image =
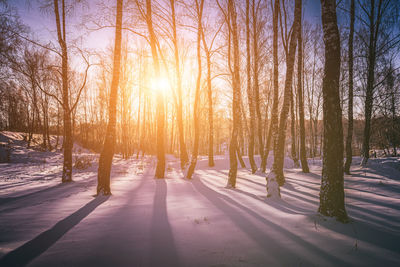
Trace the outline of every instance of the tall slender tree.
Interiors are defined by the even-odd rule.
[[[337,24],[336,9],[336,0],[321,0],[321,6],[323,33],[325,48],[325,60],[323,82],[322,88],[323,92],[323,158],[322,175],[320,193],[320,201],[319,212],[324,215],[334,217],[343,222],[347,220],[347,215],[344,200],[343,156],[342,112],[340,105],[339,85],[340,69],[340,37]]]
[[[256,0],[252,0],[252,13],[253,25],[252,23],[253,29],[253,74],[254,102],[256,111],[257,119],[257,123],[258,143],[260,158],[263,158],[263,149],[264,151],[263,142],[263,130],[261,110],[260,106],[259,79],[259,37],[260,33],[258,25],[258,12],[259,8],[258,7],[261,1],[256,4]]]
[[[254,91],[251,84],[251,58],[250,35],[250,0],[246,0],[246,60],[247,66],[246,64],[247,82],[247,93],[249,109],[250,117],[249,139],[248,148],[248,155],[251,168],[253,174],[256,172],[257,168],[254,158],[254,152],[255,118],[255,108],[253,96],[254,96]]]
[[[194,145],[193,152],[189,168],[187,173],[186,178],[191,179],[195,169],[197,162],[199,146],[199,134],[200,129],[199,112],[198,108],[200,100],[201,80],[202,71],[201,62],[201,46],[202,24],[202,16],[203,12],[204,0],[195,0],[196,8],[196,12],[198,21],[197,34],[197,56],[198,70],[196,84],[195,96],[193,110],[194,125],[195,129],[194,130],[195,134],[194,139]]]
[[[344,167],[344,171],[346,174],[350,174],[350,166],[352,162],[352,147],[353,125],[353,64],[354,66],[353,59],[353,45],[354,33],[355,11],[355,0],[351,0],[350,9],[350,30],[349,34],[348,53],[348,59],[349,77],[348,100],[348,125],[346,143],[346,159]]]
[[[304,173],[308,173],[309,169],[306,155],[305,136],[304,110],[303,87],[303,77],[302,75],[304,71],[303,68],[303,51],[302,28],[302,22],[300,17],[300,28],[298,36],[298,67],[297,71],[298,81],[297,87],[298,105],[299,110],[300,142],[300,158],[302,170]]]
[[[68,51],[66,39],[66,26],[65,19],[66,15],[65,8],[65,4],[64,0],[62,0],[61,11],[62,9],[61,18],[60,17],[59,4],[59,0],[54,0],[54,12],[56,20],[58,42],[61,48],[61,52],[62,66],[61,70],[62,82],[62,102],[63,110],[64,132],[63,149],[64,147],[63,156],[64,156],[63,165],[62,182],[68,182],[72,181],[72,149],[73,145],[72,136],[71,113],[70,104],[70,95],[68,83],[69,83],[68,72]]]
[[[158,89],[156,98],[156,115],[157,127],[156,131],[157,153],[157,163],[155,175],[156,178],[164,178],[165,172],[165,149],[164,144],[165,130],[164,128],[165,114],[164,97],[161,88],[156,88]],[[155,74],[155,78],[158,79],[160,78],[160,70],[159,57],[157,49],[157,38],[154,30],[152,16],[152,0],[146,0],[146,21],[147,27],[149,34],[149,38],[153,63]]]
[[[171,12],[172,24],[172,28],[173,32],[172,39],[174,47],[175,71],[177,87],[177,112],[176,116],[178,125],[179,137],[180,158],[181,168],[184,168],[188,161],[188,157],[185,140],[184,136],[183,115],[182,91],[182,80],[181,67],[179,55],[179,48],[177,35],[176,16],[175,8],[176,2],[175,0],[170,0]]]
[[[274,161],[272,170],[269,175],[268,179],[268,183],[273,183],[277,182],[279,186],[283,185],[285,181],[283,170],[285,150],[286,127],[287,118],[289,110],[290,104],[290,99],[293,81],[294,59],[295,59],[296,47],[298,39],[298,35],[300,28],[300,23],[302,0],[295,0],[294,19],[292,28],[292,32],[289,43],[289,48],[286,65],[286,72],[284,92],[284,97],[280,115],[279,123],[278,136],[274,146]]]
[[[232,112],[233,116],[232,120],[232,131],[231,138],[229,146],[229,150],[230,168],[228,176],[228,182],[227,187],[236,187],[237,165],[237,158],[236,156],[238,147],[237,144],[237,140],[239,132],[240,114],[240,101],[241,97],[240,86],[240,67],[239,48],[239,44],[237,20],[237,14],[234,0],[228,0],[228,10],[230,23],[229,23],[228,27],[231,32],[232,36],[233,50],[233,64],[232,81],[233,93]]]
[[[98,177],[97,194],[102,192],[105,196],[111,194],[110,183],[110,174],[112,165],[112,161],[115,149],[116,137],[116,123],[118,92],[120,74],[121,56],[122,23],[123,7],[123,0],[117,0],[116,26],[115,37],[113,67],[113,72],[110,92],[109,107],[109,116],[105,139],[102,151],[99,158]]]
[[[261,168],[262,172],[265,172],[271,143],[275,144],[275,140],[277,139],[278,127],[278,115],[279,93],[279,72],[278,49],[278,21],[280,9],[280,0],[275,0],[273,7],[273,101],[271,113],[271,118],[268,130],[268,134],[264,153],[262,159]],[[272,5],[272,0],[271,1],[271,7]]]

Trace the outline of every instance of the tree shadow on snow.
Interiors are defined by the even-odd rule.
[[[167,208],[167,182],[163,179],[156,179],[156,187],[154,196],[153,207],[153,215],[151,225],[151,248],[149,258],[149,266],[179,266],[179,261],[173,235],[170,224],[168,219]]]
[[[243,211],[265,225],[275,232],[296,243],[301,247],[311,251],[322,258],[336,264],[342,265],[346,264],[341,259],[330,254],[318,247],[310,243],[293,233],[283,228],[277,224],[265,218],[256,212],[234,200],[226,195],[217,192],[204,184],[200,179],[195,179],[192,183],[194,187],[199,193],[203,195],[216,207],[223,212],[226,216],[230,218],[233,223],[263,248],[267,249],[271,253],[269,254],[280,258],[274,260],[278,260],[278,265],[283,263],[279,261],[285,260],[277,255],[281,255],[282,251],[287,251],[287,247],[283,247],[269,236],[265,229],[261,230],[250,220],[245,217],[238,209]],[[298,258],[303,258],[303,255],[297,255]],[[294,250],[289,253],[295,254]],[[311,262],[305,263],[306,264],[312,264]]]
[[[78,210],[64,219],[60,221],[56,224],[50,229],[40,234],[35,238],[29,241],[21,246],[10,252],[0,259],[0,266],[24,266],[47,250],[49,248],[55,243],[65,234],[76,225],[86,217],[100,205],[108,200],[109,196],[103,196],[99,195],[94,199]]]

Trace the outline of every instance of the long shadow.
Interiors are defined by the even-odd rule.
[[[6,204],[10,202],[14,201],[28,197],[38,194],[53,190],[63,186],[65,184],[60,183],[59,184],[39,190],[33,192],[18,196],[14,197],[12,197],[0,198],[0,205]],[[28,182],[23,185],[30,183]]]
[[[19,196],[15,197],[4,198],[0,199],[0,207],[5,204],[9,205],[9,204],[20,200],[24,200],[24,208],[35,205],[39,202],[41,202],[45,199],[49,199],[49,193],[50,195],[54,193],[61,190],[60,194],[57,194],[57,198],[59,198],[61,194],[65,194],[71,193],[71,190],[77,189],[81,188],[81,189],[92,185],[98,181],[95,179],[88,179],[88,180],[76,182],[68,183],[62,183],[58,184],[36,191]],[[0,213],[7,212],[20,208],[21,207],[6,207],[0,210]],[[38,199],[28,199],[39,194],[44,194]]]
[[[149,260],[150,266],[179,266],[179,260],[175,244],[173,235],[170,224],[168,219],[166,198],[167,196],[167,185],[165,179],[156,179],[156,187],[153,204],[153,214],[151,228],[151,248],[149,256]]]
[[[277,253],[282,250],[287,250],[287,248],[280,248],[277,242],[272,241],[268,235],[262,231],[258,230],[250,220],[245,219],[241,213],[236,209],[226,203],[227,202],[240,209],[264,224],[272,228],[289,239],[295,242],[300,246],[311,251],[325,259],[333,263],[340,265],[344,265],[346,264],[343,260],[328,253],[316,246],[304,240],[300,237],[272,222],[266,219],[254,211],[250,209],[229,197],[223,194],[218,193],[207,186],[199,179],[193,181],[192,184],[199,193],[203,195],[215,206],[219,209],[237,225],[238,227],[263,248],[271,248],[271,242],[275,243],[273,247]],[[302,259],[302,255],[297,255],[298,258]],[[312,265],[309,261],[306,265]],[[271,251],[272,255],[276,252]],[[294,251],[290,251],[290,253],[295,253]]]
[[[87,216],[100,205],[106,201],[110,196],[99,196],[94,199],[78,210],[64,219],[60,221],[56,224],[50,229],[38,235],[38,236],[12,251],[7,254],[2,258],[0,260],[0,266],[24,266],[47,250],[49,248],[55,243],[65,234]]]
[[[236,189],[231,189],[234,191],[250,197],[265,203],[281,211],[285,212],[289,214],[297,214],[308,215],[312,213],[308,210],[302,209],[286,202],[283,200],[278,201],[280,202],[271,202],[269,203],[265,201],[267,200],[254,194],[249,192],[244,191],[240,189],[234,188]]]

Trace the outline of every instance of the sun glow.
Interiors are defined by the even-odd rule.
[[[166,94],[168,93],[170,88],[170,84],[168,78],[164,76],[159,76],[161,77],[155,77],[150,80],[150,89],[154,92],[159,92],[165,95]]]

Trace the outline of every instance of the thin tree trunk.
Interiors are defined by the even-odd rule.
[[[255,0],[253,0],[252,3],[253,30],[253,54],[254,58],[253,63],[253,70],[254,74],[253,76],[254,96],[257,119],[258,141],[258,146],[259,150],[260,158],[263,158],[263,152],[264,148],[263,143],[263,129],[261,112],[260,107],[259,84],[259,64],[258,66],[259,58],[259,52],[258,45],[259,45],[257,25],[257,17]]]
[[[337,24],[336,11],[336,4],[335,0],[321,0],[322,22],[324,35],[325,53],[325,61],[323,83],[323,121],[324,125],[323,148],[323,157],[322,176],[320,194],[320,201],[319,212],[324,215],[334,217],[341,221],[347,221],[347,215],[344,203],[343,155],[342,111],[340,105],[339,88],[340,66],[340,38]]]
[[[298,38],[298,74],[297,72],[298,78],[297,92],[298,96],[299,113],[300,139],[300,158],[302,170],[304,173],[308,173],[309,169],[307,159],[305,141],[305,131],[304,114],[304,110],[303,87],[303,77],[302,75],[304,70],[303,67],[303,52],[302,29],[302,23],[300,17],[300,28]],[[310,122],[311,124],[311,119]]]
[[[278,49],[278,19],[280,7],[280,0],[275,0],[273,14],[273,67],[274,65],[273,72],[273,85],[274,89],[273,96],[273,103],[271,113],[271,119],[270,124],[268,130],[268,137],[266,143],[265,151],[262,159],[261,168],[262,172],[265,172],[270,148],[271,144],[271,139],[274,144],[277,138],[278,128],[278,120],[279,84],[278,85],[279,79],[279,72]]]
[[[254,134],[255,126],[255,108],[254,104],[253,95],[254,90],[252,90],[251,79],[251,64],[250,31],[250,23],[249,19],[250,5],[250,0],[246,0],[246,47],[247,69],[246,67],[247,73],[247,92],[250,117],[249,141],[248,148],[248,155],[251,168],[253,174],[256,172],[257,168],[254,158],[254,138],[255,132]]]
[[[101,192],[105,195],[111,194],[110,183],[110,175],[116,140],[116,120],[118,89],[120,75],[121,55],[121,41],[123,6],[123,0],[117,0],[117,9],[116,22],[115,41],[114,54],[113,69],[113,73],[110,92],[109,109],[109,117],[105,140],[104,142],[103,149],[100,155],[98,171],[98,176],[97,195]]]
[[[232,31],[233,53],[233,64],[234,66],[232,74],[233,95],[232,110],[233,118],[232,133],[229,148],[230,168],[228,176],[228,182],[227,187],[230,187],[234,188],[236,186],[237,166],[236,149],[237,151],[237,140],[239,128],[240,112],[240,100],[241,96],[240,89],[240,78],[239,45],[238,33],[237,24],[237,15],[234,0],[228,0],[228,11],[230,14],[231,25]]]
[[[155,175],[156,178],[164,178],[165,172],[165,155],[164,140],[165,132],[164,125],[165,115],[164,98],[162,92],[157,92],[157,110],[156,114],[157,126],[156,130],[157,134],[156,136],[157,144],[157,163]],[[151,50],[156,79],[160,77],[160,70],[159,61],[156,43],[157,43],[156,36],[153,28],[152,15],[152,0],[146,0],[146,21],[149,33]]]
[[[61,48],[62,60],[62,67],[61,71],[62,75],[62,96],[64,119],[63,117],[64,125],[64,136],[63,140],[64,158],[63,165],[62,182],[72,182],[72,149],[73,145],[72,136],[71,113],[69,102],[69,98],[68,75],[68,58],[66,41],[65,22],[65,4],[64,0],[62,0],[62,26],[61,24],[58,4],[58,0],[54,0],[54,7],[57,29],[58,42]]]
[[[208,146],[209,144],[208,151],[208,166],[212,167],[215,166],[214,157],[214,128],[213,107],[212,91],[211,70],[211,53],[208,46],[207,46],[204,34],[204,31],[202,27],[202,37],[203,47],[205,51],[206,56],[207,70],[207,87],[208,109],[208,115],[209,127]]]
[[[170,0],[171,10],[172,23],[173,33],[173,42],[174,48],[175,66],[176,70],[177,88],[178,93],[177,106],[177,118],[179,134],[180,154],[180,158],[181,168],[184,168],[188,161],[188,157],[187,150],[184,137],[184,131],[182,115],[182,80],[180,67],[179,54],[178,42],[177,38],[176,23],[175,6],[176,0]]]
[[[204,0],[200,0],[200,3],[196,0],[196,6],[198,19],[197,40],[197,55],[198,71],[197,76],[195,96],[194,105],[193,115],[194,119],[194,147],[192,156],[189,168],[186,177],[187,179],[191,179],[195,169],[197,162],[198,153],[199,147],[199,134],[200,129],[199,120],[200,114],[198,106],[200,101],[201,77],[202,72],[201,61],[201,45],[202,23],[202,19]]]
[[[295,126],[296,122],[295,111],[295,107],[294,98],[293,89],[291,89],[290,103],[291,123],[291,157],[294,163],[294,166],[297,167],[299,166],[299,163],[297,155],[296,142],[296,131]]]
[[[355,1],[351,0],[350,15],[350,23],[349,44],[348,59],[349,71],[349,75],[348,110],[348,126],[346,144],[346,159],[344,167],[344,171],[346,174],[350,174],[350,168],[352,161],[352,146],[353,124],[353,43],[354,33],[355,11]]]
[[[290,100],[292,83],[293,79],[294,61],[295,57],[298,33],[300,29],[299,21],[301,14],[302,0],[296,0],[295,3],[293,29],[290,39],[289,46],[289,50],[287,58],[285,83],[283,104],[281,110],[279,123],[278,136],[274,146],[274,159],[273,168],[271,174],[271,179],[276,179],[276,181],[281,187],[285,182],[285,178],[283,172],[284,159],[285,153],[286,125],[290,104]]]

